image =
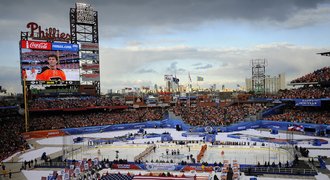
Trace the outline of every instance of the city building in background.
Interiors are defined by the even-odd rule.
[[[280,90],[286,89],[285,73],[282,73],[277,76],[275,76],[271,77],[270,75],[266,75],[265,78],[265,86],[264,84],[265,89],[265,93],[269,94],[273,94],[278,92]],[[246,92],[253,91],[252,80],[252,78],[247,78],[245,79],[246,85]]]

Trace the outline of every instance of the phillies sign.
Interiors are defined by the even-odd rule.
[[[44,42],[34,41],[30,41],[22,40],[21,43],[21,48],[31,49],[40,50],[51,50],[52,46],[53,45],[49,42]]]
[[[36,23],[34,22],[29,22],[26,27],[30,30],[29,35],[30,38],[35,39],[41,40],[60,41],[70,41],[71,39],[71,38],[70,34],[61,32],[57,29],[52,27],[46,28],[44,29]]]

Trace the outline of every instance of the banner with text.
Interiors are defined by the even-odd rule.
[[[319,99],[295,99],[295,106],[321,106],[321,100]]]

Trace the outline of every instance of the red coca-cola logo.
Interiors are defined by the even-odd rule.
[[[31,49],[47,49],[48,48],[47,43],[39,43],[31,42],[29,45]]]
[[[43,50],[51,50],[51,43],[47,42],[30,41],[28,41],[22,40],[21,45],[22,48],[34,49]]]

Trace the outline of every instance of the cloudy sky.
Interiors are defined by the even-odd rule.
[[[99,26],[101,70],[101,91],[106,92],[110,89],[117,90],[125,87],[158,86],[165,86],[164,74],[176,74],[181,84],[188,85],[188,73],[190,73],[194,85],[196,85],[196,76],[204,76],[204,81],[198,84],[206,88],[215,83],[219,89],[223,84],[227,87],[235,87],[237,83],[245,87],[245,78],[252,76],[250,63],[252,59],[267,59],[266,74],[274,76],[280,73],[286,73],[287,82],[322,67],[330,65],[330,58],[315,54],[330,50],[330,1],[319,0],[176,0],[96,0],[83,2],[90,3],[99,14]],[[28,31],[26,24],[31,21],[37,23],[43,27],[57,27],[60,31],[69,33],[69,9],[74,7],[75,0],[2,0],[0,8],[0,68],[0,85],[12,92],[21,92],[19,65],[19,40],[21,31]]]

